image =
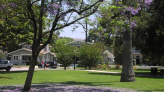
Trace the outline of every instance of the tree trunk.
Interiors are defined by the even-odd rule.
[[[66,70],[66,67],[64,65],[64,70]]]
[[[30,61],[30,66],[28,72],[25,83],[23,90],[26,91],[30,90],[32,81],[33,73],[34,73],[35,65],[37,60],[38,59],[34,57],[34,59],[33,57],[31,63]]]
[[[123,32],[123,55],[122,59],[123,57],[122,61],[123,59],[122,69],[121,80],[119,81],[124,82],[131,82],[135,81],[135,76],[133,68],[132,55],[132,37],[131,33],[133,32],[130,31],[127,31]]]
[[[85,65],[85,70],[87,70],[87,65]]]

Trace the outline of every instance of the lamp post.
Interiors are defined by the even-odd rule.
[[[74,54],[75,58],[74,63],[74,69],[75,71],[75,67],[76,57],[75,53],[76,55],[75,51],[77,50],[74,50]]]

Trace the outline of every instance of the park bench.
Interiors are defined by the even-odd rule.
[[[160,67],[151,67],[151,74],[153,75],[157,75],[158,73],[158,68]],[[164,74],[164,68],[160,68],[160,73],[159,73],[162,77]]]

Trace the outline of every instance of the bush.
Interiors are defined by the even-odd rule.
[[[100,65],[99,63],[96,67],[97,69],[101,69],[102,67],[101,63]]]
[[[108,68],[109,67],[105,64],[103,64],[102,67],[103,70],[107,70]]]

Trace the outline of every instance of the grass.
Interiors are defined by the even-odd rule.
[[[120,88],[124,88],[135,89],[145,91],[164,91],[164,86],[163,88],[164,82],[164,78],[151,77],[137,76],[136,77],[136,82],[119,82],[120,80],[120,75],[118,74],[102,73],[98,72],[94,72],[75,70],[53,70],[35,70],[32,83],[35,84],[55,83],[56,84],[68,84],[79,85],[98,86],[104,86]],[[20,84],[24,84],[27,73],[27,71],[9,71],[11,72],[0,71],[0,85],[11,85]],[[149,71],[143,71],[141,70],[136,72],[136,73],[141,74],[149,73],[147,72]],[[118,71],[117,72],[122,71],[120,70],[110,70],[114,72]]]

